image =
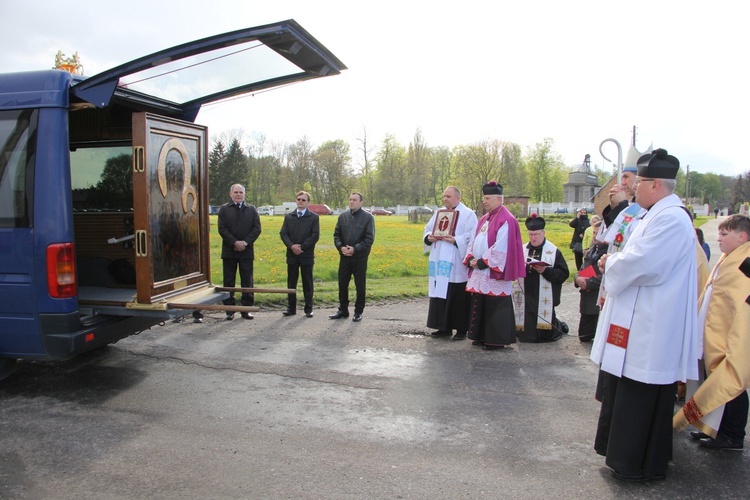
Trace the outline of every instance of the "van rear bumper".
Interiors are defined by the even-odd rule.
[[[134,317],[112,316],[102,317],[94,324],[85,328],[81,327],[80,316],[77,312],[68,314],[48,314],[40,315],[40,321],[42,338],[47,355],[47,359],[58,360],[67,359],[76,355],[117,341],[121,339],[148,329],[164,320],[162,319],[150,317]]]

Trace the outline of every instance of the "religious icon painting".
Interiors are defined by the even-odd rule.
[[[458,221],[459,213],[458,211],[451,209],[440,209],[437,213],[432,235],[437,238],[442,238],[448,236],[455,236],[455,229]]]

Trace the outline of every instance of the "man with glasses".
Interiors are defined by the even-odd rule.
[[[296,210],[285,215],[280,232],[281,239],[286,246],[287,278],[287,288],[296,289],[300,272],[302,277],[303,293],[305,302],[304,307],[305,316],[309,318],[313,318],[313,282],[314,250],[319,237],[319,216],[308,209],[310,194],[304,191],[299,191],[296,195]],[[283,312],[284,316],[296,315],[297,303],[297,295],[291,292],[288,296],[288,305],[287,310]]]
[[[698,374],[699,342],[697,323],[697,280],[695,234],[691,218],[674,192],[680,162],[661,148],[639,158],[637,165],[636,200],[647,212],[636,216],[641,219],[624,247],[617,253],[602,255],[598,266],[604,272],[608,293],[598,324],[591,355],[606,380],[595,444],[597,453],[606,457],[606,464],[617,479],[632,481],[660,480],[665,478],[668,463],[672,458],[672,422],[677,381],[696,379]]]
[[[560,250],[545,237],[545,220],[533,213],[525,222],[530,242],[524,246],[526,261],[526,278],[517,281],[514,289],[515,309],[518,340],[522,342],[550,342],[559,340],[570,328],[556,317],[554,308],[560,304],[562,284],[569,278],[569,268]]]

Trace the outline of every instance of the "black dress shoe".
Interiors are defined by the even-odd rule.
[[[312,318],[314,315],[314,313],[312,312],[306,312],[305,315],[307,318]]]
[[[488,350],[488,351],[504,349],[506,347],[503,345],[490,345],[484,344],[482,347],[483,350]]]
[[[329,319],[337,319],[348,318],[349,316],[349,314],[347,312],[339,311],[338,312],[332,315],[329,315]]]
[[[225,319],[228,321],[230,321],[234,319],[234,314],[232,313],[227,313]]]
[[[485,342],[477,340],[473,340],[472,342],[472,346],[483,346]]]
[[[450,331],[438,330],[436,331],[431,332],[431,336],[435,337],[439,337],[450,336],[451,334],[451,332]]]
[[[637,476],[623,474],[613,469],[610,469],[612,476],[621,481],[630,482],[660,481],[666,479],[666,474],[661,474],[652,476],[636,475]]]
[[[567,323],[560,321],[560,329],[564,335],[569,333],[569,327],[567,324]]]
[[[362,314],[355,313],[353,317],[353,322],[360,322],[362,319]]]
[[[286,310],[285,312],[284,310],[282,314],[285,316],[289,316],[296,315],[296,311]]]
[[[251,314],[247,312],[242,312],[241,315],[244,319],[250,320],[254,319],[254,316]]]
[[[719,451],[742,451],[744,445],[742,440],[733,440],[725,436],[718,435],[715,439],[710,438],[701,439],[699,442],[700,446],[709,449]]]
[[[691,438],[695,440],[707,439],[711,439],[711,436],[708,435],[700,431],[691,431],[690,434]]]
[[[467,333],[465,332],[456,332],[456,333],[452,338],[451,340],[453,341],[457,341],[464,340],[467,338]]]

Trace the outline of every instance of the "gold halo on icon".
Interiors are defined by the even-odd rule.
[[[167,155],[171,150],[175,150],[181,155],[183,162],[184,175],[182,193],[182,206],[184,213],[188,213],[188,197],[193,196],[193,202],[191,210],[194,214],[197,210],[197,194],[195,188],[189,183],[192,175],[192,168],[187,149],[182,141],[176,138],[171,138],[165,142],[161,149],[158,160],[157,167],[157,176],[159,186],[162,196],[166,198],[167,192],[166,163]]]

